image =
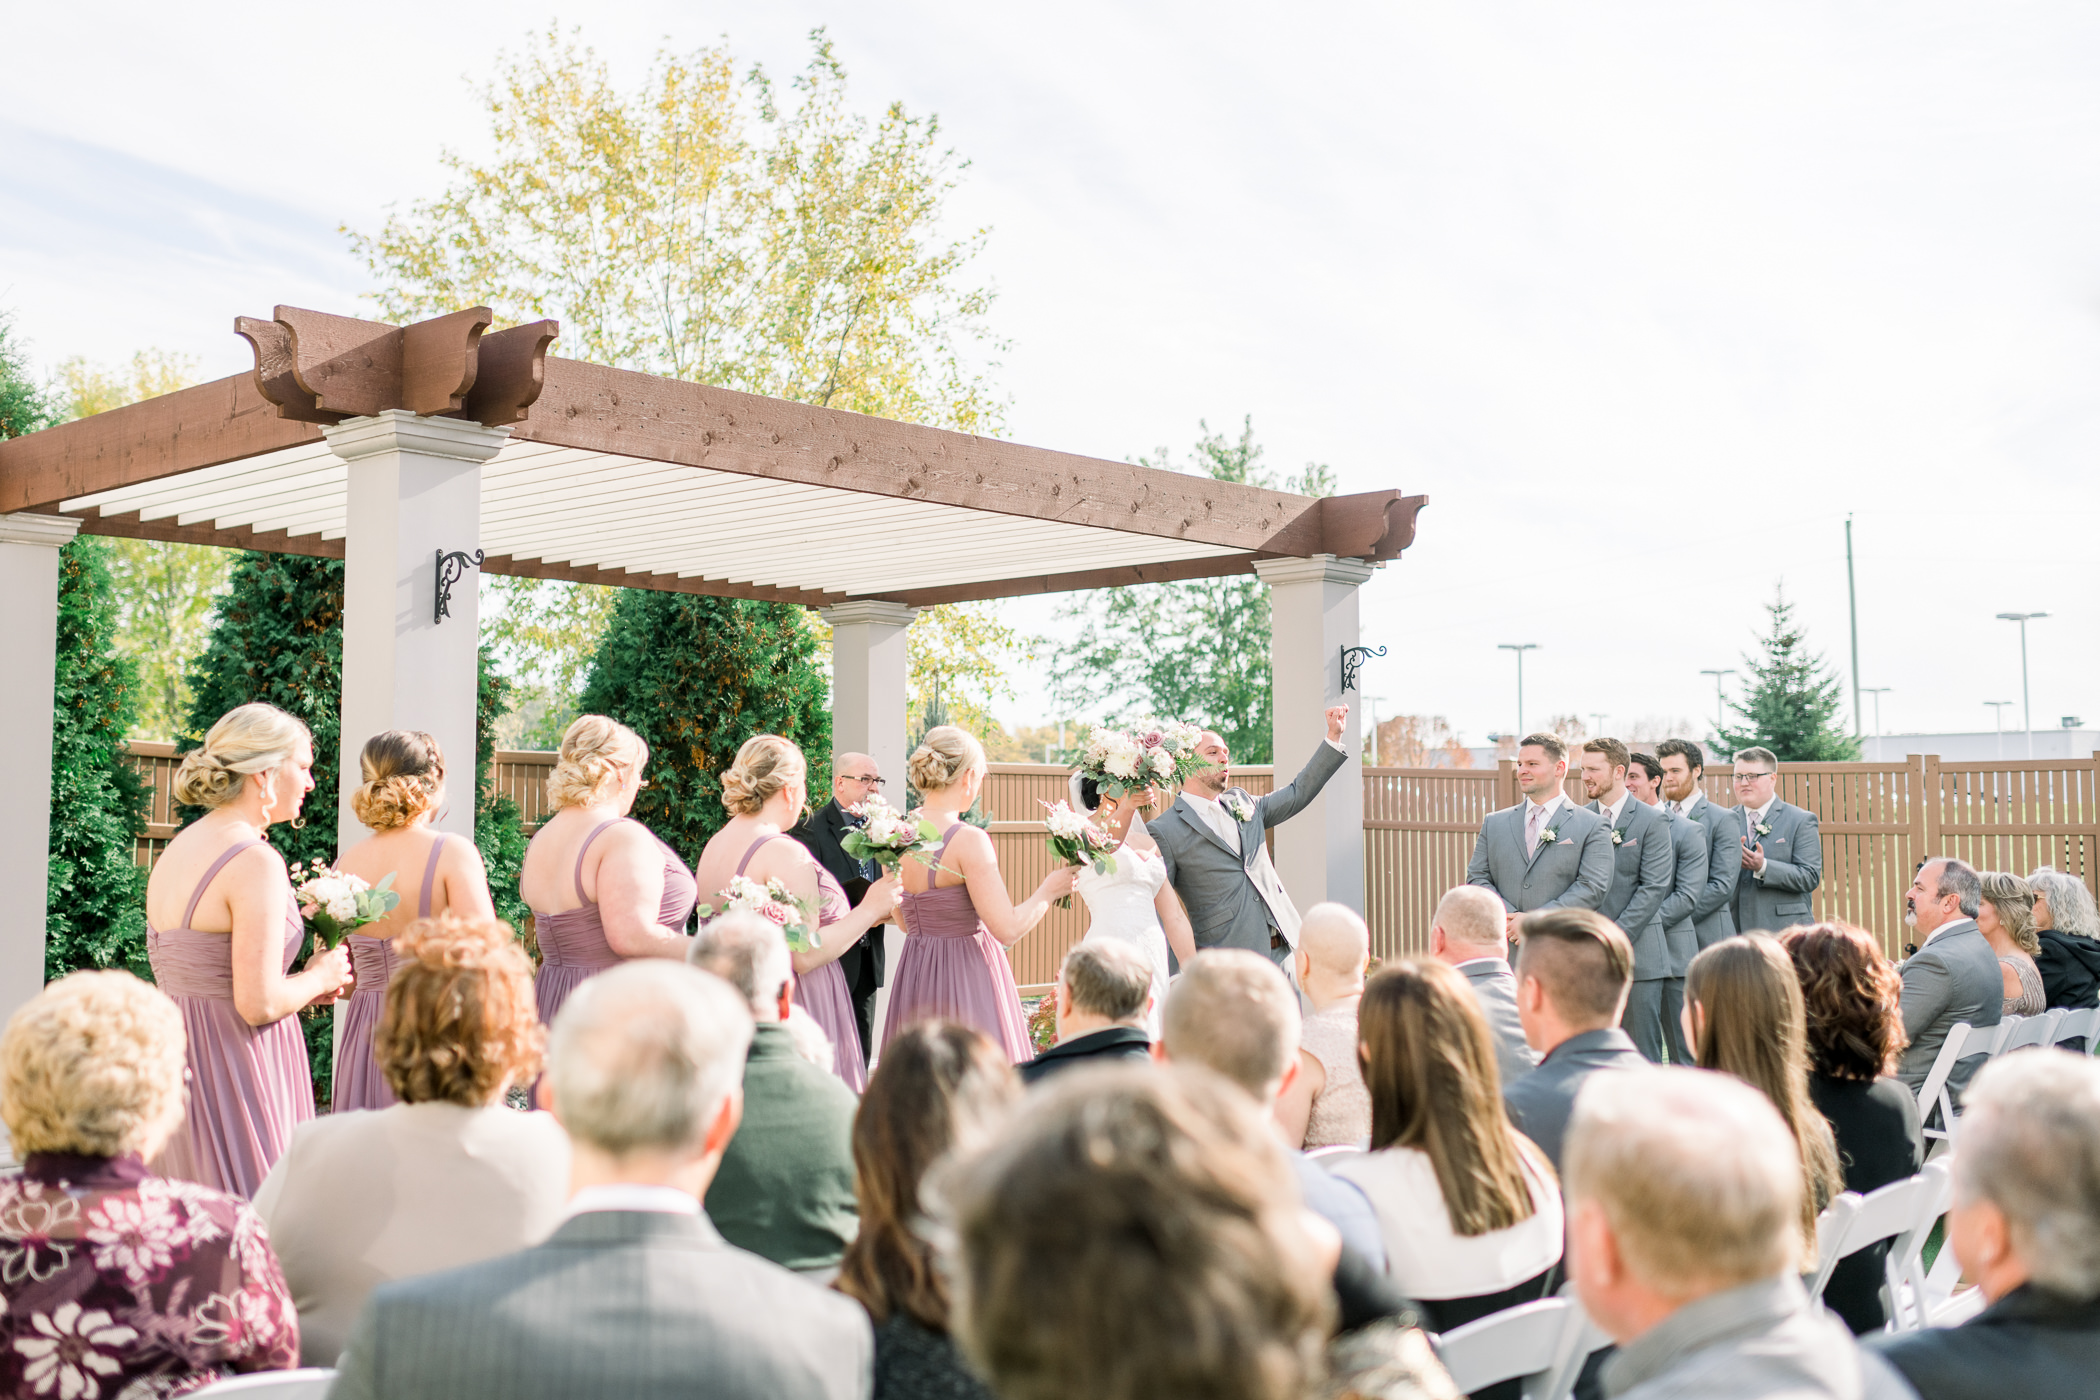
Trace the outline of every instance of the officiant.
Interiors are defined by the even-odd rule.
[[[862,822],[848,810],[872,796],[881,796],[885,781],[874,758],[858,753],[841,753],[833,759],[833,797],[788,833],[809,850],[817,862],[841,884],[850,904],[857,904],[879,872],[875,861],[857,861],[843,850],[841,840],[845,832]],[[849,991],[858,1028],[864,1065],[868,1060],[872,1043],[873,1017],[877,991],[884,983],[886,955],[882,930],[879,926],[839,957],[839,965]]]

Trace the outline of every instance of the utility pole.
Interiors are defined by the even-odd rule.
[[[1604,730],[1603,720],[1606,715],[1602,712],[1589,712],[1589,716],[1593,721],[1594,726],[1591,737],[1602,737]]]
[[[1882,760],[1882,729],[1879,711],[1879,695],[1891,691],[1892,687],[1862,688],[1862,693],[1872,695],[1874,699],[1874,732],[1876,740],[1875,761]]]
[[[1860,677],[1856,593],[1853,552],[1852,515],[1848,513],[1845,524],[1845,532],[1851,650],[1851,668],[1853,685],[1855,740],[1861,738],[1862,722],[1860,700]]]
[[[2033,759],[2033,734],[2030,695],[2028,685],[2028,670],[2026,624],[2029,620],[2047,618],[2049,613],[2038,611],[2025,613],[2013,612],[2002,612],[1996,615],[1998,619],[2017,622],[2020,630],[2023,720],[2026,736],[2027,758]]]
[[[1982,703],[1994,709],[1994,718],[1996,726],[1996,758],[2003,760],[2003,743],[2002,710],[2015,702],[2007,701],[1991,701]]]
[[[1538,648],[1539,644],[1528,643],[1526,644],[1498,644],[1498,649],[1510,650],[1516,654],[1517,668],[1517,733],[1520,739],[1525,735],[1524,717],[1523,658],[1526,651]]]
[[[1701,669],[1701,674],[1715,677],[1717,709],[1717,725],[1715,737],[1719,741],[1721,729],[1725,724],[1725,704],[1723,696],[1723,677],[1737,673],[1734,668],[1716,669]]]

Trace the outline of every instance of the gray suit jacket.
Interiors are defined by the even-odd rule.
[[[1159,845],[1169,880],[1187,908],[1197,947],[1240,947],[1270,955],[1271,921],[1269,911],[1247,870],[1261,849],[1266,830],[1290,818],[1310,804],[1345,761],[1345,755],[1323,741],[1291,784],[1253,800],[1253,811],[1239,826],[1241,851],[1235,854],[1200,815],[1181,797],[1147,829]]]
[[[1657,920],[1663,928],[1667,944],[1670,978],[1682,978],[1700,947],[1692,913],[1706,887],[1709,856],[1709,842],[1707,829],[1684,815],[1663,812],[1672,836],[1676,862],[1672,889],[1659,910]]]
[[[1603,1390],[1618,1400],[1818,1400],[1917,1400],[1907,1383],[1882,1358],[1860,1349],[1841,1320],[1812,1301],[1792,1272],[1704,1296],[1682,1306],[1610,1356],[1602,1368]]]
[[[1558,808],[1550,824],[1556,838],[1550,847],[1542,841],[1537,852],[1527,851],[1525,842],[1526,802],[1486,817],[1469,863],[1468,883],[1493,889],[1513,913],[1560,907],[1595,909],[1602,903],[1611,883],[1612,851],[1606,826],[1595,813],[1566,802]]]
[[[1708,851],[1705,886],[1692,911],[1698,946],[1701,950],[1736,934],[1733,918],[1734,896],[1741,870],[1740,838],[1741,820],[1731,809],[1717,805],[1702,795],[1688,814],[1689,819],[1701,825],[1708,839]]]
[[[1896,1075],[1914,1091],[1923,1085],[1952,1025],[1962,1021],[1977,1029],[1996,1026],[2002,1018],[2003,977],[1994,951],[1973,920],[1962,918],[1936,931],[1918,951],[1901,965],[1901,1011],[1910,1042]],[[1950,1072],[1949,1085],[1956,1098],[1983,1061],[1967,1056]]]
[[[571,1217],[542,1245],[465,1268],[398,1281],[377,1288],[352,1331],[331,1400],[566,1400],[586,1396],[736,1400],[863,1400],[872,1387],[873,1338],[867,1316],[857,1303],[726,1244],[704,1217],[608,1210]]]
[[[1598,911],[1617,922],[1634,946],[1636,980],[1659,980],[1669,976],[1670,961],[1664,930],[1656,918],[1674,886],[1675,851],[1668,821],[1663,813],[1628,794],[1614,829],[1606,832],[1607,841],[1616,833],[1618,841],[1612,848],[1614,867],[1610,888]],[[1601,814],[1601,806],[1593,801],[1587,810]]]
[[[1627,1033],[1615,1027],[1578,1033],[1546,1054],[1536,1069],[1512,1085],[1504,1085],[1503,1098],[1513,1125],[1541,1148],[1559,1171],[1565,1134],[1577,1092],[1592,1074],[1613,1070],[1645,1067],[1648,1063]]]
[[[1768,861],[1761,875],[1741,868],[1741,843],[1751,832],[1747,808],[1733,809],[1736,850],[1735,861],[1739,875],[1734,897],[1734,921],[1738,933],[1759,930],[1774,932],[1812,920],[1812,892],[1820,885],[1823,861],[1817,817],[1813,813],[1776,799],[1765,817],[1770,833],[1754,834]]]
[[[1507,1085],[1531,1072],[1539,1058],[1526,1041],[1517,1008],[1515,980],[1508,961],[1495,958],[1481,958],[1461,965],[1457,968],[1466,978],[1485,1015],[1496,1042],[1497,1060],[1501,1083]]]

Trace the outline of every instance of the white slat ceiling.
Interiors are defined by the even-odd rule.
[[[1151,535],[1032,519],[518,441],[484,466],[480,546],[490,553],[560,565],[859,595],[1228,555],[1236,550]],[[317,443],[62,502],[62,510],[205,527],[341,539],[345,533],[345,465]]]

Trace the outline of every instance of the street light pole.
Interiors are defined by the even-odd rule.
[[[1994,709],[1994,718],[1996,726],[1996,749],[1997,757],[2002,760],[2003,750],[2002,709],[2014,703],[2010,701],[1992,701],[1983,703]]]
[[[1723,669],[1702,669],[1700,673],[1715,677],[1717,712],[1717,724],[1715,738],[1719,740],[1721,730],[1725,723],[1725,704],[1723,696],[1723,677],[1737,673],[1733,667]]]
[[[2047,612],[2037,611],[2024,613],[2014,612],[2002,612],[1996,615],[1998,619],[2013,621],[2019,624],[2020,636],[2023,697],[2023,722],[2026,732],[2027,758],[2033,759],[2033,735],[2030,696],[2028,686],[2028,669],[2026,631],[2026,624],[2029,620],[2049,617]]]
[[[1879,695],[1891,691],[1892,687],[1862,688],[1862,693],[1872,695],[1874,699],[1875,736],[1876,742],[1875,760],[1880,761],[1883,757],[1882,728],[1879,712]]]
[[[1604,712],[1588,712],[1594,724],[1594,730],[1591,737],[1601,737],[1604,732],[1603,720],[1605,716]]]
[[[1848,513],[1845,524],[1845,532],[1851,650],[1851,666],[1854,703],[1853,707],[1855,740],[1861,735],[1859,652],[1855,579],[1853,561],[1852,515]]]
[[[1517,668],[1517,732],[1520,740],[1526,732],[1524,727],[1523,656],[1526,651],[1538,648],[1539,644],[1529,643],[1525,644],[1498,644],[1498,649],[1510,650],[1516,654]]]

